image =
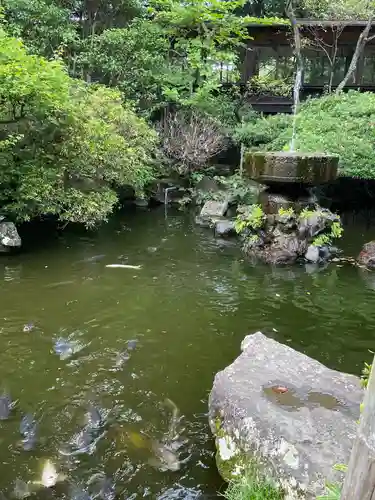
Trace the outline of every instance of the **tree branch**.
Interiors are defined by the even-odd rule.
[[[352,59],[347,72],[344,78],[338,86],[336,90],[336,94],[341,93],[344,88],[355,71],[357,67],[358,61],[364,49],[366,44],[369,40],[368,36],[372,26],[374,15],[372,14],[369,18],[365,27],[359,37],[356,46]]]

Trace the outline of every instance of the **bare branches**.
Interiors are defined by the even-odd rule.
[[[365,47],[367,43],[372,37],[369,38],[369,34],[371,29],[374,18],[374,13],[369,18],[364,29],[358,39],[354,53],[352,58],[347,72],[344,78],[338,86],[336,90],[336,94],[340,93],[344,88],[347,83],[354,73],[357,67],[358,62]]]
[[[325,35],[320,33],[322,33],[321,26],[313,26],[307,27],[309,34],[308,40],[310,44],[319,51],[323,52],[329,62],[330,70],[328,86],[328,91],[331,92],[332,88],[335,66],[337,56],[338,52],[338,42],[341,35],[345,27],[346,23],[344,22],[341,24],[335,24],[331,26],[332,36],[330,37],[331,43],[327,41]]]
[[[166,118],[159,126],[159,131],[162,141],[162,146],[165,153],[169,158],[178,164],[178,169],[181,174],[185,174],[194,170],[198,170],[207,164],[209,160],[222,151],[226,149],[227,141],[219,124],[214,120],[208,117],[199,115],[195,112],[189,113],[178,111],[173,113],[169,113]]]

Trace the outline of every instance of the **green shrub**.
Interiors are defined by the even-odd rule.
[[[251,120],[235,130],[234,139],[237,143],[242,143],[247,147],[252,149],[267,150],[271,150],[274,146],[275,150],[283,149],[285,142],[284,135],[289,136],[291,128],[291,115],[278,114],[269,117],[265,117],[261,115],[254,115]]]
[[[341,175],[365,178],[375,178],[375,170],[373,161],[375,137],[374,133],[375,117],[375,95],[371,93],[361,93],[352,91],[338,96],[331,95],[318,99],[310,100],[302,106],[301,113],[297,117],[297,125],[296,146],[297,150],[314,151],[338,154],[340,158],[340,171]]]
[[[254,472],[246,472],[230,483],[227,490],[223,496],[227,500],[281,500],[284,498],[284,494],[272,484],[264,479],[258,474]]]
[[[122,105],[121,93],[99,86],[90,86],[70,78],[61,62],[28,55],[22,43],[0,30],[0,91],[2,98],[0,104],[0,205],[3,212],[19,222],[50,214],[65,222],[76,222],[91,226],[105,219],[117,202],[116,188],[125,185],[131,185],[140,191],[152,177],[151,160],[156,141],[156,135],[143,120],[137,117],[129,105]]]
[[[169,48],[169,42],[157,26],[144,20],[136,19],[125,28],[118,28],[108,29],[90,39],[85,40],[82,44],[83,49],[77,61],[78,68],[98,76],[101,83],[119,88],[126,98],[134,100],[137,104],[139,109],[148,110],[160,105],[163,99],[161,88],[173,75],[172,70],[166,66],[166,58]]]
[[[332,153],[340,155],[340,175],[367,179],[375,178],[374,156],[375,134],[375,94],[351,91],[339,95],[331,94],[318,99],[312,99],[302,104],[296,123],[296,151]],[[236,131],[236,139],[250,148],[257,148],[263,150],[283,150],[288,149],[292,134],[292,116],[276,115],[268,118],[260,117],[256,120],[248,123],[243,128]]]
[[[259,204],[252,204],[254,205],[245,206],[239,211],[235,223],[235,229],[238,234],[242,233],[248,229],[254,231],[261,229],[264,225],[266,221],[266,216],[262,208]]]

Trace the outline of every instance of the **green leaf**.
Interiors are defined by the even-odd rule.
[[[317,497],[317,500],[340,500],[341,494],[341,487],[335,484],[327,484],[326,487],[326,492],[324,495]]]

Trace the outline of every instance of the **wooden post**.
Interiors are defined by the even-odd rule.
[[[245,146],[243,142],[241,142],[240,157],[240,164],[239,171],[241,178],[243,175],[244,155],[245,153]],[[245,127],[244,126],[244,119],[242,116],[241,121],[241,128]]]
[[[349,464],[342,491],[341,500],[375,500],[375,357],[369,379],[367,389],[364,400],[364,406],[360,421],[357,436],[351,454]]]

